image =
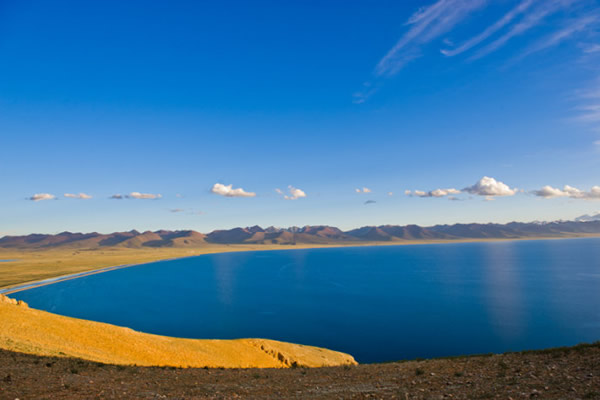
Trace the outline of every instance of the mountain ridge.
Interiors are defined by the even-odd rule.
[[[136,230],[103,234],[97,232],[85,233],[62,232],[57,234],[34,234],[18,236],[5,236],[0,239],[0,248],[29,249],[70,248],[99,248],[112,246],[130,248],[161,247],[184,248],[196,248],[211,244],[279,244],[283,245],[306,244],[346,244],[370,242],[392,242],[449,240],[482,239],[512,239],[542,237],[553,238],[600,234],[600,221],[594,221],[512,222],[505,224],[486,223],[449,224],[424,227],[416,225],[389,225],[369,226],[343,231],[336,227],[324,225],[282,228],[269,227],[265,229],[257,225],[251,227],[216,230],[206,234],[191,230],[161,230],[140,232]]]

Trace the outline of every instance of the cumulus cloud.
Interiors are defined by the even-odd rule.
[[[52,200],[55,199],[55,196],[51,194],[45,193],[37,193],[39,194],[35,194],[27,199],[34,201]]]
[[[471,194],[482,196],[492,197],[497,196],[511,196],[517,193],[517,188],[510,188],[509,186],[502,182],[490,177],[485,176],[473,185],[465,188],[462,190]]]
[[[370,189],[366,187],[361,188],[363,189],[357,188],[356,187],[355,192],[358,193],[370,193],[372,192],[371,189]]]
[[[533,192],[531,193],[538,197],[548,198],[566,197],[576,199],[596,200],[600,200],[600,186],[594,186],[588,191],[581,190],[577,188],[567,185],[565,185],[563,189],[555,188],[547,185],[538,190],[531,191]]]
[[[85,199],[91,199],[92,197],[93,196],[83,193],[74,194],[70,193],[65,193],[64,196],[66,198]]]
[[[285,194],[281,189],[275,189],[276,192],[284,197],[284,199],[289,200],[294,200],[307,197],[306,193],[302,190],[294,187],[290,185],[288,188],[289,195]]]
[[[211,190],[212,193],[227,197],[255,197],[257,193],[251,192],[246,192],[244,189],[240,188],[233,189],[231,183],[230,185],[226,185],[219,183],[215,183]]]
[[[412,191],[408,190],[405,191],[405,195],[413,197],[414,196],[423,198],[430,197],[444,197],[448,195],[456,194],[460,194],[462,192],[454,188],[450,188],[446,189],[437,189],[427,192],[419,190]]]

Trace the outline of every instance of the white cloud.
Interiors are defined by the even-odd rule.
[[[35,194],[29,198],[28,199],[32,201],[36,201],[51,200],[55,199],[55,196],[51,194],[45,193],[37,193],[39,194]]]
[[[284,197],[284,199],[289,200],[294,200],[307,197],[306,193],[302,190],[294,187],[290,185],[291,186],[288,186],[289,195],[287,195],[280,189],[275,189],[276,192]]]
[[[557,188],[552,187],[547,185],[543,187],[539,190],[532,191],[532,194],[539,197],[548,198],[567,197],[575,199],[596,200],[600,200],[600,186],[594,186],[587,192],[571,186],[565,185],[562,190]]]
[[[74,194],[70,193],[66,193],[65,192],[64,197],[68,198],[83,199],[91,199],[92,197],[93,196],[83,193]]]
[[[393,192],[388,192],[388,196],[393,196]]]
[[[212,193],[227,197],[254,197],[257,195],[253,192],[247,192],[241,188],[232,189],[232,185],[224,185],[220,183],[215,183],[211,190]]]
[[[437,189],[427,192],[419,190],[412,192],[406,189],[405,194],[412,197],[415,196],[425,198],[430,197],[434,197],[438,198],[447,196],[453,194],[459,194],[462,192],[454,188],[450,188],[446,189]]]
[[[366,187],[361,188],[363,189],[357,188],[355,189],[356,193],[370,193],[372,192],[371,189],[370,189]]]
[[[507,185],[490,177],[485,176],[473,185],[469,187],[463,189],[463,191],[473,194],[483,196],[493,197],[494,196],[511,196],[517,193],[517,189],[512,189]]]
[[[533,4],[535,0],[523,0],[521,2],[493,24],[488,27],[481,33],[465,42],[460,46],[452,50],[441,50],[441,53],[447,56],[455,56],[468,50],[477,45],[508,24],[516,17],[524,12]]]

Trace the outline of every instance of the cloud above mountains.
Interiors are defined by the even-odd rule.
[[[284,199],[289,200],[294,200],[307,197],[306,193],[302,190],[294,187],[290,185],[288,188],[289,195],[287,195],[280,189],[279,188],[275,189],[276,192],[284,197]]]
[[[517,193],[517,188],[511,188],[506,184],[491,177],[485,176],[471,186],[469,186],[461,190],[454,188],[440,188],[430,191],[412,190],[406,190],[404,194],[411,197],[432,198],[440,198],[447,197],[451,200],[460,200],[455,195],[463,193],[468,193],[474,195],[486,197],[487,200],[491,200],[497,196],[511,196]]]
[[[501,196],[512,196],[517,193],[517,189],[511,188],[506,184],[491,177],[485,176],[473,185],[465,188],[462,191],[472,194],[480,196],[492,197]]]
[[[556,188],[547,185],[538,190],[531,191],[531,193],[538,197],[546,198],[548,199],[553,198],[566,197],[574,199],[595,200],[600,200],[600,186],[594,186],[588,191],[581,190],[577,188],[567,185],[565,185],[563,189]]]
[[[211,191],[212,193],[226,197],[255,197],[256,193],[252,192],[248,192],[241,188],[233,189],[232,185],[226,185],[219,183],[213,185]]]

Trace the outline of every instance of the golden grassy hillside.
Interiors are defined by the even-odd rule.
[[[283,368],[297,366],[316,367],[357,364],[351,355],[320,348],[262,339],[212,340],[182,339],[148,334],[117,326],[61,316],[30,308],[25,304],[0,294],[0,348],[37,355],[74,357],[106,363],[127,365],[191,367],[260,368]]]

